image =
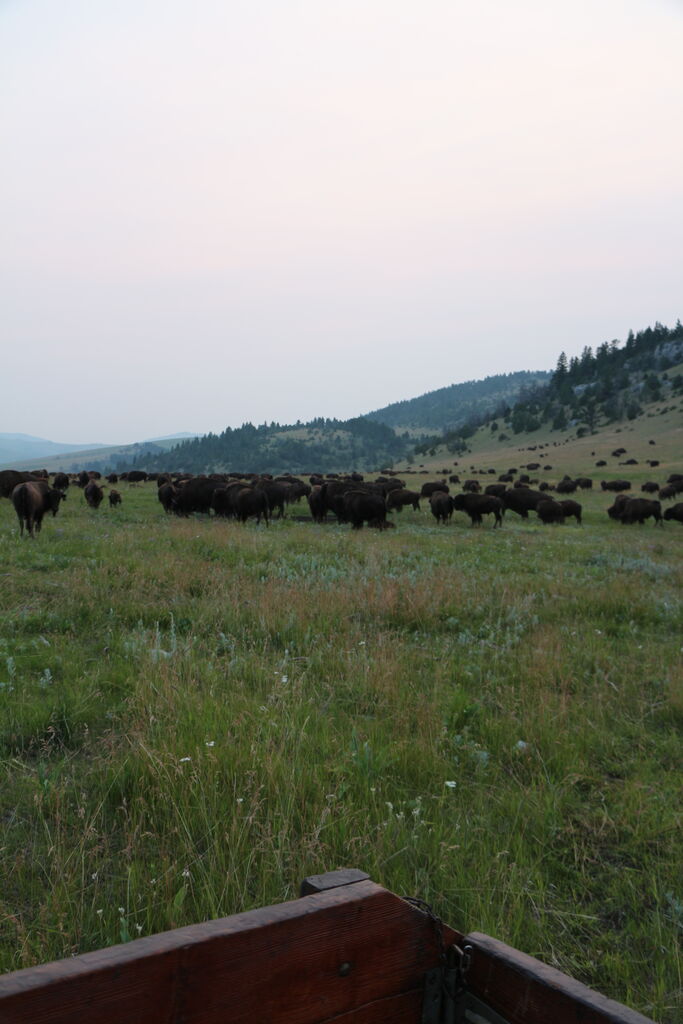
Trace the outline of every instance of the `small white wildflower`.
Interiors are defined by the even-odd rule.
[[[96,871],[91,874],[91,879],[94,881],[96,881],[98,876],[98,872]]]
[[[99,909],[96,911],[97,915],[101,917],[103,914],[103,909]]]
[[[244,798],[243,797],[240,797],[236,798],[236,803],[240,804],[244,802]]]
[[[365,646],[366,644],[366,642],[364,641],[360,641],[358,645],[361,646]]]
[[[446,780],[444,785],[448,788],[452,789],[456,788],[457,784],[458,783],[454,780]]]
[[[138,933],[139,934],[142,932],[143,928],[144,927],[140,924],[138,922],[135,926]]]
[[[188,867],[185,867],[182,872],[181,874],[183,878],[188,879],[191,877],[190,871]]]
[[[267,706],[261,705],[259,709],[263,712],[267,712],[269,710]]]
[[[283,684],[287,684],[288,682],[288,676],[286,675],[282,675],[281,677],[281,681]]]
[[[376,787],[372,786],[371,788],[370,786],[370,792],[374,794],[376,791]]]
[[[189,756],[188,756],[180,758],[180,763],[186,763],[191,761],[191,757]]]
[[[525,751],[528,747],[528,743],[522,740],[519,740],[515,745],[516,749],[521,751]]]
[[[150,884],[155,885],[157,884],[157,880],[156,878],[152,878],[150,881]]]
[[[206,741],[205,744],[206,747],[211,748],[215,746],[215,741]]]
[[[124,915],[125,913],[125,908],[121,906],[118,909],[118,911],[120,915]]]

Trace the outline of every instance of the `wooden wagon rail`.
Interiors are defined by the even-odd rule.
[[[330,1020],[338,1024],[417,1024],[430,1019],[430,1006],[425,1007],[425,978],[440,966],[442,947],[434,920],[417,907],[376,884],[362,872],[350,871],[306,878],[298,900],[144,938],[66,960],[16,972],[0,977],[0,1024],[262,1024],[320,1024]],[[473,948],[467,978],[467,999],[458,1010],[459,1020],[470,1024],[646,1024],[647,1018],[598,994],[555,970],[478,932],[466,936],[444,926],[443,942]],[[458,1020],[446,1010],[434,1021]]]

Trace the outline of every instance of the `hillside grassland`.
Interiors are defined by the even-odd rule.
[[[683,526],[621,526],[604,515],[610,499],[600,492],[584,493],[585,524],[548,527],[507,514],[502,530],[472,529],[460,513],[448,527],[436,527],[427,509],[396,515],[397,529],[380,532],[305,521],[305,504],[268,528],[211,519],[165,517],[153,486],[121,486],[123,506],[90,511],[77,488],[35,541],[20,540],[12,505],[0,501],[0,820],[0,968],[11,970],[296,896],[299,880],[309,874],[353,865],[400,894],[421,896],[458,929],[488,932],[667,1024],[683,1021],[680,946],[683,914],[680,800],[683,705]],[[636,484],[653,473],[641,464],[629,473]]]

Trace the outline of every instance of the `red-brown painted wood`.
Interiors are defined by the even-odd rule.
[[[374,1024],[387,1020],[413,1022],[415,1006],[420,1004],[424,972],[437,963],[436,935],[431,921],[404,901],[371,882],[363,881],[280,905],[139,940],[53,964],[16,972],[0,979],[0,1023],[9,1024],[69,1024],[92,1020],[99,1024],[232,1024],[261,1022],[311,1024],[359,1011],[358,1021]]]
[[[637,1012],[607,998],[559,971],[501,942],[481,933],[472,933],[463,940],[473,948],[471,965],[467,977],[468,987],[481,999],[493,1008],[511,1024],[652,1024],[651,1020]]]

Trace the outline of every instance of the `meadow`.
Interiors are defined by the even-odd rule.
[[[380,532],[303,521],[305,504],[268,528],[197,517],[185,520],[163,515],[154,485],[124,486],[122,508],[89,510],[75,486],[56,519],[47,519],[37,541],[21,540],[11,503],[0,501],[0,873],[0,968],[10,970],[294,897],[304,875],[355,866],[399,894],[421,896],[457,929],[486,931],[666,1024],[683,1021],[680,940],[683,923],[681,792],[683,526],[622,527],[604,514],[611,499],[598,491],[582,495],[585,524],[548,527],[507,514],[503,530],[472,529],[462,513],[447,527],[436,527],[427,509],[401,512],[395,530]]]

